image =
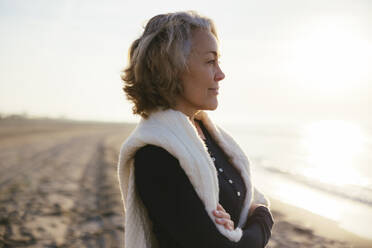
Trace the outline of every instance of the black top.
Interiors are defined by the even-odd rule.
[[[248,219],[243,228],[243,235],[239,242],[233,242],[220,233],[206,211],[203,203],[176,158],[164,149],[153,145],[146,145],[138,150],[135,155],[135,181],[138,192],[145,206],[154,225],[153,230],[159,242],[161,248],[204,248],[208,247],[219,248],[233,247],[238,248],[262,248],[266,246],[271,235],[271,230],[274,222],[271,214],[267,207],[259,206]],[[220,203],[230,215],[236,228],[243,205],[246,189],[238,171],[229,163],[227,157],[222,150],[213,140],[201,122],[199,123],[206,138],[205,142],[207,146],[218,172],[219,187],[220,191],[219,195]]]

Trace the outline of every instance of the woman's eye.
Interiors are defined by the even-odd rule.
[[[220,62],[218,61],[214,59],[215,60],[212,60],[208,61],[208,64],[215,64]]]

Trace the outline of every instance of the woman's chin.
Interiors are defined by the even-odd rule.
[[[216,102],[212,104],[207,104],[209,105],[205,107],[204,110],[208,110],[212,111],[217,109],[218,105],[218,102]]]
[[[218,105],[216,105],[216,106],[210,109],[212,111],[217,109]]]

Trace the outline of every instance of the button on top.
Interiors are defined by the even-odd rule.
[[[213,156],[212,159],[212,161],[215,161],[216,160]]]
[[[221,172],[223,172],[223,169],[221,168],[217,169]]]

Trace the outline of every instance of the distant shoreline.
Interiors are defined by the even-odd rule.
[[[28,121],[31,122],[57,122],[83,124],[90,124],[88,123],[95,124],[121,124],[132,125],[137,124],[134,122],[118,121],[114,121],[92,120],[82,120],[70,118],[65,118],[63,117],[59,118],[49,117],[37,116],[33,116],[18,114],[10,114],[6,115],[0,113],[0,123],[4,123],[14,121],[14,122],[18,121],[20,123]]]

